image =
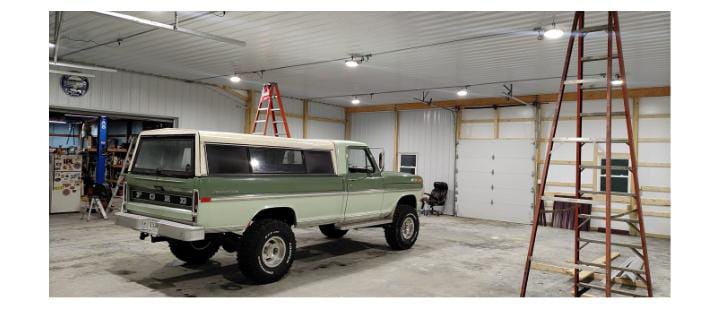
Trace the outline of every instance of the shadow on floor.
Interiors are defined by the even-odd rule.
[[[251,288],[263,288],[271,287],[284,290],[297,285],[307,284],[308,276],[302,276],[303,282],[288,282],[289,278],[299,278],[303,273],[308,272],[315,273],[317,278],[325,274],[327,279],[339,274],[337,270],[331,273],[318,273],[318,270],[331,270],[327,268],[347,267],[359,263],[368,264],[368,260],[395,253],[385,245],[380,245],[356,241],[345,238],[301,247],[296,250],[296,258],[289,274],[283,280],[272,284],[260,285],[245,277],[239,270],[234,259],[234,254],[222,256],[217,255],[208,263],[200,265],[189,265],[179,260],[173,260],[158,269],[146,260],[140,258],[115,262],[109,272],[133,282],[161,292],[169,296],[228,296],[239,295],[228,292]],[[251,296],[264,294],[263,293],[242,293]]]

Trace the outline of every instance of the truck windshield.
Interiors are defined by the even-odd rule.
[[[194,176],[194,136],[154,136],[152,137],[142,137],[139,142],[135,162],[132,171],[135,173],[164,176],[179,177],[190,177]]]

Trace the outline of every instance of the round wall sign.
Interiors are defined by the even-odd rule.
[[[61,78],[61,87],[66,95],[74,97],[79,97],[84,95],[88,92],[89,86],[89,81],[87,77],[78,76],[74,75],[63,75]]]

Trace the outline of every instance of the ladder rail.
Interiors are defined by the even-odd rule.
[[[611,214],[612,202],[611,192],[612,190],[612,174],[609,173],[612,171],[612,145],[611,141],[612,133],[612,87],[611,83],[612,71],[612,59],[608,58],[606,65],[606,85],[607,83],[606,98],[607,102],[606,107],[606,136],[605,163],[606,167],[605,186],[606,194],[605,211],[606,215],[605,224],[605,256],[606,260],[605,271],[605,296],[609,298],[612,294],[612,269],[610,264],[611,260],[612,226]],[[612,39],[612,19],[611,14],[608,14],[608,20],[607,29],[608,33],[607,42],[607,47],[608,55],[612,55],[613,40]]]
[[[580,261],[580,220],[578,216],[579,212],[579,204],[575,203],[574,208],[575,214],[573,226],[574,234],[574,261],[575,265],[573,277],[573,294],[578,298],[581,294],[578,284],[580,281],[579,275],[580,271],[577,266]],[[582,195],[581,183],[582,173],[582,151],[583,143],[576,141],[575,148],[575,187],[574,191],[576,199],[580,199]],[[583,84],[576,84],[576,137],[582,137],[582,133],[583,95]],[[578,51],[577,60],[577,80],[584,80],[584,68],[583,64],[584,52],[584,37],[585,33],[581,32],[577,36]],[[578,29],[584,29],[585,13],[580,11],[578,19]]]
[[[628,95],[622,46],[619,23],[618,11],[611,11],[610,13],[613,24],[616,41],[618,61],[618,69],[620,77],[623,81],[621,88],[625,111],[625,116],[627,131],[632,174],[632,182],[635,196],[634,200],[636,205],[636,214],[638,219],[639,233],[644,256],[642,256],[646,278],[648,297],[653,297],[652,286],[652,280],[650,272],[644,221],[637,170],[637,162],[634,138],[634,131],[629,110],[629,99]]]
[[[551,138],[548,142],[542,176],[542,180],[535,200],[530,241],[522,280],[520,297],[525,297],[526,293],[529,274],[531,267],[531,261],[534,250],[534,246],[537,235],[537,230],[541,204],[543,204],[542,197],[542,193],[544,193],[549,167],[550,163],[550,159],[553,142]],[[550,138],[555,137],[561,109],[565,89],[565,85],[564,81],[566,80],[569,68],[569,64],[571,59],[574,41],[574,36],[570,36],[565,57],[565,61],[560,83],[560,90],[557,101],[551,129]],[[572,28],[573,32],[577,31],[577,26],[579,14],[580,13],[576,12],[573,19]]]

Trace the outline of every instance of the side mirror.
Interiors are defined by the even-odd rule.
[[[379,154],[378,161],[379,162],[378,164],[381,172],[385,171],[384,170],[384,152],[380,152]]]

